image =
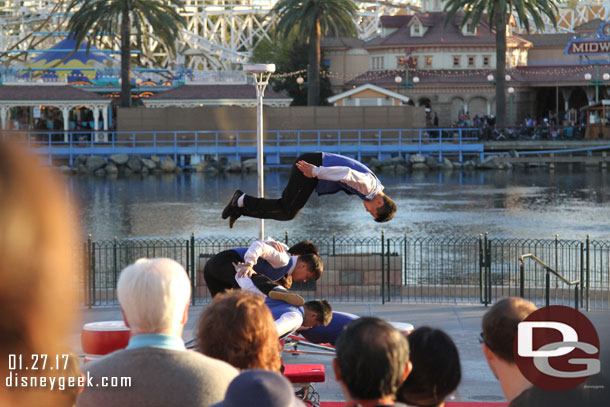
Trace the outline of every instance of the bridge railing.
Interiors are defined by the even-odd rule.
[[[48,148],[59,147],[127,147],[136,148],[146,146],[160,147],[173,146],[183,147],[188,146],[215,147],[256,146],[256,130],[228,131],[109,131],[74,130],[70,131],[50,130],[48,131],[4,131],[3,138],[32,147]],[[305,145],[346,144],[417,143],[435,143],[444,142],[451,143],[474,142],[479,141],[474,128],[432,128],[428,129],[358,129],[354,130],[336,129],[306,130],[268,130],[264,132],[264,141],[266,146]]]
[[[2,137],[32,149],[40,154],[47,155],[50,162],[55,158],[68,158],[71,164],[76,155],[105,155],[122,153],[148,155],[173,155],[176,161],[179,155],[195,155],[228,156],[238,158],[256,156],[256,134],[255,130],[235,131],[139,131],[127,132],[75,130],[77,131],[55,131],[5,132]],[[463,152],[474,154],[483,153],[482,145],[477,144],[478,138],[472,135],[475,129],[461,128],[391,129],[354,130],[334,129],[312,130],[269,130],[264,132],[264,146],[267,163],[273,165],[280,165],[280,155],[295,155],[299,153],[322,150],[330,146],[334,152],[356,155],[359,160],[361,154],[378,155],[380,159],[385,155],[419,152],[433,152],[438,154],[440,160],[443,154],[458,154],[461,162]]]
[[[560,141],[583,140],[586,132],[586,126],[575,125],[573,126],[517,126],[501,128],[489,127],[482,127],[477,129],[473,134],[482,141]]]
[[[319,249],[324,265],[323,277],[317,282],[295,283],[291,289],[308,299],[327,298],[332,302],[396,302],[489,304],[504,296],[522,296],[541,305],[547,303],[574,306],[574,289],[566,286],[555,275],[550,275],[546,284],[543,270],[537,263],[530,266],[526,275],[521,276],[520,257],[527,253],[533,254],[570,281],[581,280],[578,293],[579,309],[610,309],[610,242],[589,240],[531,239],[493,239],[486,235],[467,237],[427,237],[391,236],[382,234],[376,237],[338,237],[334,235],[312,239]],[[115,239],[98,241],[91,239],[86,241],[79,252],[79,264],[84,264],[85,271],[79,285],[84,304],[90,306],[116,304],[116,283],[121,270],[140,257],[169,257],[182,264],[191,278],[193,293],[193,303],[206,303],[211,299],[203,277],[203,268],[208,259],[220,251],[247,246],[254,241],[253,237],[197,237],[193,235],[184,238]],[[292,245],[305,238],[286,235],[277,239]],[[548,283],[549,291],[544,290]]]

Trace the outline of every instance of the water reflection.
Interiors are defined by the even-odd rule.
[[[495,237],[551,238],[557,233],[563,238],[583,238],[588,232],[596,239],[610,238],[606,222],[610,211],[606,206],[609,190],[607,173],[594,169],[578,171],[536,169],[507,172],[444,172],[380,175],[388,194],[397,201],[398,211],[394,220],[384,224],[375,223],[362,207],[360,199],[342,194],[321,197],[313,196],[297,218],[288,222],[266,221],[266,235],[282,236],[286,229],[294,236],[328,236],[334,233],[346,236],[374,236],[385,230],[387,235],[448,235],[475,236],[486,231]],[[91,233],[95,238],[168,236],[187,238],[192,231],[197,235],[236,236],[252,236],[257,234],[258,223],[256,219],[240,218],[233,230],[219,217],[225,202],[236,187],[253,194],[257,191],[256,175],[217,175],[186,173],[182,175],[132,176],[114,179],[74,176],[69,178],[70,190],[80,204],[80,215],[85,233]],[[279,197],[288,177],[286,171],[270,171],[265,176],[266,196]]]

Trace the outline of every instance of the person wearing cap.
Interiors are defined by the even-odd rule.
[[[242,216],[285,221],[294,219],[307,202],[312,193],[316,191],[318,195],[333,194],[342,191],[350,195],[357,195],[363,202],[365,209],[374,217],[376,222],[386,222],[392,219],[396,211],[396,203],[383,192],[384,187],[374,173],[365,165],[351,158],[337,154],[321,152],[303,154],[297,158],[292,167],[289,180],[280,199],[257,198],[244,193],[239,189],[235,191],[222,213],[222,219],[230,218],[229,225],[231,229],[237,219]]]
[[[251,369],[243,372],[231,382],[225,396],[224,400],[210,407],[305,407],[306,405],[299,399],[295,396],[293,388],[291,384],[285,377],[278,373],[270,371],[257,369]]]
[[[238,279],[242,277],[249,277],[258,291],[272,298],[283,300],[297,306],[303,305],[304,301],[299,295],[283,290],[278,290],[280,281],[284,279],[290,279],[290,281],[305,282],[311,280],[317,280],[321,277],[323,270],[323,264],[317,252],[317,247],[308,241],[297,243],[292,249],[270,238],[263,241],[256,241],[247,248],[235,248],[221,252],[210,258],[204,267],[204,276],[208,289],[213,297],[225,290],[233,288],[239,288]],[[310,252],[292,251],[296,248],[309,248]]]
[[[138,406],[155,407],[178,406],[208,406],[221,400],[233,378],[237,376],[238,370],[226,363],[185,348],[182,335],[188,316],[191,285],[187,274],[180,264],[168,258],[140,259],[122,271],[118,280],[117,294],[125,322],[132,332],[127,348],[116,351],[84,366],[85,370],[91,378],[93,386],[87,386],[77,399],[77,407],[129,407]],[[104,378],[130,377],[130,387],[110,387],[104,384]]]

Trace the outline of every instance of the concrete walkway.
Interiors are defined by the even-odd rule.
[[[442,329],[451,336],[459,349],[462,368],[462,382],[450,400],[469,402],[501,402],[505,400],[500,387],[486,363],[477,339],[481,329],[481,319],[487,308],[476,305],[461,306],[438,304],[388,304],[384,305],[369,303],[332,303],[334,310],[348,312],[363,316],[375,316],[390,321],[411,323],[417,328],[425,325]],[[332,371],[331,356],[309,355],[284,355],[284,364],[303,363],[323,363],[326,368],[326,382],[314,385],[324,401],[336,401],[343,400],[343,395]],[[80,328],[83,323],[108,320],[122,319],[119,307],[100,308],[82,310],[82,323],[76,327],[71,338],[71,345],[78,354],[82,353],[80,342]],[[610,313],[606,311],[593,311],[584,314],[595,324],[603,344],[607,346],[605,333],[610,332]],[[189,339],[195,335],[198,318],[205,306],[197,306],[190,309],[188,322],[183,337]]]

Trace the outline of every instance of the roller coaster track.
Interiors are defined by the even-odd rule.
[[[141,55],[140,65],[150,68],[169,67],[174,63],[195,70],[216,70],[231,69],[247,60],[251,52],[260,40],[267,38],[274,24],[274,18],[271,11],[277,0],[186,0],[183,14],[187,22],[187,28],[183,31],[177,59],[171,59],[150,31],[144,40],[151,52]],[[10,58],[25,61],[28,57],[28,50],[46,49],[58,41],[55,37],[64,35],[68,18],[65,12],[66,0],[0,0],[0,63]],[[419,10],[419,0],[354,0],[359,10],[354,20],[357,26],[359,38],[366,40],[377,35],[380,17],[384,15],[411,14]],[[577,2],[573,8],[562,7],[559,14],[557,32],[572,32],[575,27],[597,17],[605,21],[610,15],[610,0],[603,1]],[[118,44],[109,38],[106,45],[118,50]],[[517,25],[515,32],[523,32]],[[547,28],[551,30],[552,26],[547,22]]]

